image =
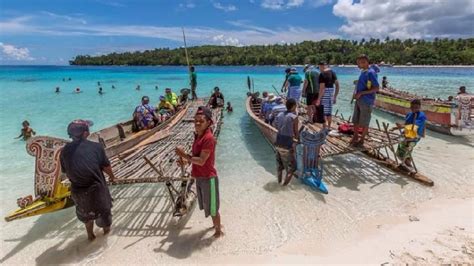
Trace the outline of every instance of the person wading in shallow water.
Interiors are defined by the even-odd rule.
[[[96,239],[93,231],[94,223],[103,229],[104,234],[109,234],[112,221],[112,216],[111,212],[112,204],[112,199],[103,172],[107,174],[111,182],[115,181],[115,177],[104,149],[101,144],[87,140],[90,133],[88,128],[93,122],[84,120],[74,120],[68,126],[67,131],[73,142],[67,143],[61,152],[60,157],[61,168],[71,182],[71,196],[75,204],[77,218],[84,223],[87,231],[89,241]]]
[[[210,127],[213,123],[212,116],[212,112],[208,107],[200,106],[194,118],[195,128],[195,137],[191,154],[187,154],[183,147],[176,147],[176,154],[181,158],[177,161],[181,165],[188,163],[192,163],[192,171],[191,176],[196,179],[197,195],[200,209],[205,211],[205,217],[211,216],[213,223],[213,227],[215,230],[214,237],[218,238],[223,235],[220,219],[219,208],[220,203],[219,196],[219,186],[217,174],[215,167],[215,151],[216,141]]]

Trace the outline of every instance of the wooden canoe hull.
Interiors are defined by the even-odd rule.
[[[445,134],[454,135],[470,135],[474,134],[474,125],[472,117],[471,118],[468,114],[464,122],[458,118],[461,109],[445,103],[438,103],[428,99],[426,100],[422,100],[422,104],[421,109],[425,114],[427,118],[427,128],[431,130]],[[397,91],[392,89],[393,90],[381,90],[377,95],[375,103],[375,108],[400,117],[405,117],[406,114],[410,112],[410,97],[405,97],[401,95],[397,95]],[[473,105],[468,103],[468,108],[473,109]],[[469,109],[469,114],[472,113]]]
[[[4,219],[9,222],[14,220],[53,212],[75,205],[70,197],[71,193],[68,183],[61,180],[68,180],[60,170],[59,157],[61,149],[70,141],[52,137],[39,136],[30,139],[27,143],[27,149],[28,153],[36,158],[35,167],[35,197],[38,198],[26,206],[18,209],[8,214]],[[89,139],[106,145],[105,150],[109,158],[117,156],[123,152],[129,151],[134,147],[142,144],[147,145],[146,141],[160,134],[161,130],[166,131],[173,126],[183,118],[187,111],[187,105],[170,118],[154,128],[134,133],[131,130],[131,125],[133,121],[129,121],[112,126],[93,133],[90,135]]]
[[[253,109],[257,108],[251,103],[252,99],[252,97],[247,97],[246,104],[246,106],[247,112],[256,125],[264,136],[266,140],[270,143],[273,148],[275,144],[277,136],[277,130],[273,127],[261,119],[259,118],[258,113],[259,111]]]

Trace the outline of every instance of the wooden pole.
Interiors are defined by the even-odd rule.
[[[184,28],[182,28],[183,38],[184,42],[185,54],[188,67],[188,71],[190,71],[189,69],[190,65],[190,61],[188,56],[187,47],[186,39],[185,35]]]

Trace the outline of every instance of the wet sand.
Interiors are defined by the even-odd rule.
[[[89,264],[216,263],[377,263],[474,263],[473,239],[474,151],[473,138],[456,138],[433,133],[417,146],[415,150],[419,170],[435,181],[435,187],[427,187],[379,166],[361,155],[349,155],[333,157],[325,161],[325,176],[330,195],[322,195],[309,189],[296,180],[284,188],[276,183],[273,154],[270,147],[256,148],[264,139],[248,128],[234,133],[243,135],[244,143],[219,143],[218,155],[234,157],[233,162],[218,162],[220,175],[221,213],[226,235],[222,239],[213,240],[210,219],[205,219],[203,213],[195,209],[192,214],[178,221],[171,217],[170,201],[166,197],[164,185],[156,184],[143,184],[113,188],[114,204],[114,226],[110,235],[105,238],[97,228],[97,239],[89,244],[82,224],[76,220],[73,208],[51,214],[9,223],[2,230],[0,262],[4,264],[57,264],[66,263]],[[251,128],[256,127],[245,120],[241,126]],[[234,149],[249,151],[233,154]]]

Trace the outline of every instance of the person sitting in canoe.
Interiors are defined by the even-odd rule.
[[[133,116],[136,129],[133,131],[136,131],[153,128],[158,120],[158,116],[156,114],[154,109],[149,103],[149,97],[147,96],[143,96],[141,101],[141,105],[140,105],[135,108]]]
[[[160,101],[156,108],[159,121],[160,122],[161,122],[165,121],[168,117],[174,113],[174,107],[171,103],[167,101],[165,96],[160,96]]]
[[[411,111],[406,115],[404,124],[400,123],[396,123],[396,126],[391,130],[399,129],[403,129],[403,134],[404,138],[399,144],[396,153],[402,162],[402,166],[407,167],[412,167],[412,152],[414,147],[415,147],[422,137],[425,137],[425,129],[426,117],[425,113],[420,111],[421,107],[421,102],[418,98],[411,101],[410,106]]]
[[[108,175],[111,182],[114,182],[115,178],[111,165],[103,147],[100,143],[90,141],[86,139],[90,136],[89,126],[93,125],[91,121],[81,120],[74,120],[68,125],[67,132],[72,141],[65,145],[60,154],[60,159],[61,169],[66,175],[71,182],[71,196],[76,207],[76,214],[78,219],[85,224],[89,241],[96,239],[93,230],[95,220],[96,225],[103,228],[103,234],[109,234],[112,221],[112,216],[111,212],[112,204],[112,199],[105,179],[104,172]]]
[[[187,88],[182,88],[180,92],[181,93],[178,98],[178,106],[182,106],[186,104],[187,103],[189,99],[189,95],[191,91],[191,90]]]
[[[173,105],[173,106],[175,109],[178,105],[178,97],[174,92],[173,93],[171,88],[166,88],[165,91],[165,100]]]
[[[283,184],[284,186],[288,185],[296,170],[295,152],[294,145],[294,138],[298,139],[299,126],[298,117],[296,113],[297,103],[294,98],[289,98],[286,102],[287,111],[280,113],[276,118],[276,123],[278,132],[276,142],[276,153],[277,171],[278,183],[283,182],[283,170],[286,170],[286,176]]]
[[[275,126],[275,118],[281,113],[287,111],[287,110],[286,106],[281,97],[277,97],[275,100],[275,104],[272,108],[268,119],[270,124],[273,126]]]
[[[264,119],[266,123],[270,123],[269,122],[270,115],[274,106],[276,106],[275,99],[276,101],[276,97],[274,94],[270,93],[270,95],[269,93],[267,99],[262,105],[262,111],[261,115],[263,119]]]
[[[220,88],[216,86],[214,89],[214,91],[209,100],[208,105],[209,106],[212,108],[224,107],[224,103],[225,103],[223,94],[220,92]]]
[[[21,134],[17,137],[15,139],[23,138],[24,141],[28,140],[30,138],[34,135],[36,135],[36,132],[30,127],[30,123],[26,120],[22,122],[23,129],[22,127],[21,132]]]

